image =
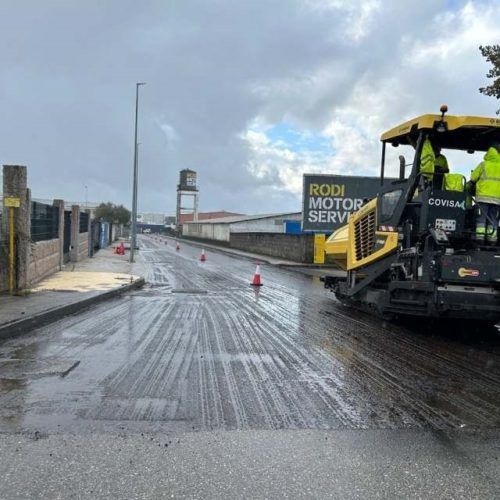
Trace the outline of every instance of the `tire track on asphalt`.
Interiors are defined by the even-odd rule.
[[[141,257],[153,286],[71,317],[0,346],[0,360],[22,354],[42,358],[57,355],[81,360],[80,365],[63,379],[26,380],[25,385],[0,394],[0,405],[8,404],[9,411],[24,411],[29,421],[76,416],[97,426],[98,422],[167,423],[195,429],[372,428],[431,427],[435,429],[500,426],[500,351],[498,343],[486,348],[476,345],[472,348],[446,338],[421,334],[418,329],[389,325],[338,304],[332,296],[315,285],[312,279],[289,271],[263,266],[265,285],[257,294],[250,288],[247,277],[253,271],[251,262],[215,254],[203,265],[197,261],[197,251],[186,249],[181,253],[141,237]],[[207,289],[207,295],[172,294],[172,288]]]
[[[307,427],[308,422],[317,418],[317,406],[310,404],[311,394],[308,387],[303,388],[300,383],[292,392],[287,381],[297,381],[303,368],[313,362],[308,354],[301,349],[299,344],[292,342],[282,335],[281,325],[276,326],[272,321],[265,322],[251,317],[257,314],[255,309],[244,302],[240,301],[237,306],[239,310],[245,312],[245,316],[252,319],[256,327],[248,331],[253,334],[251,338],[254,343],[258,343],[263,351],[274,353],[273,360],[279,359],[281,363],[266,363],[264,367],[266,371],[261,378],[267,381],[266,388],[275,404],[279,403],[277,409],[282,416],[283,424],[291,425],[298,428]],[[330,405],[333,414],[341,421],[338,408]],[[258,324],[266,324],[266,330],[262,329]],[[290,414],[297,416],[291,419]]]
[[[373,387],[378,387],[380,391],[391,391],[390,399],[396,400],[404,396],[410,403],[407,408],[411,410],[403,412],[405,420],[419,425],[432,415],[438,420],[433,423],[440,426],[450,420],[450,416],[416,398],[414,393],[419,392],[420,399],[427,396],[425,388],[420,390],[412,381],[416,380],[454,377],[458,378],[471,371],[484,392],[491,391],[492,384],[498,388],[498,372],[492,377],[482,371],[472,369],[467,359],[448,347],[444,354],[435,353],[435,344],[430,348],[425,347],[428,341],[420,344],[415,341],[414,333],[409,337],[401,334],[401,328],[396,336],[392,329],[385,328],[374,320],[356,312],[355,317],[350,310],[332,307],[332,314],[340,324],[334,328],[339,348],[359,350],[355,358],[358,369],[357,378],[361,381],[370,380]],[[273,285],[271,292],[275,306],[268,318],[270,320],[278,317],[283,329],[289,331],[297,328],[298,320],[297,315],[290,321],[290,308],[278,307],[290,296],[289,289],[281,285]],[[380,334],[391,336],[390,343],[384,342],[389,349],[391,353],[382,353],[373,349]],[[306,313],[315,305],[306,300],[303,308],[306,312],[304,319],[310,325],[314,325],[314,317]],[[482,398],[480,406],[486,406],[485,414],[491,416],[490,412],[494,405],[490,405]],[[462,410],[467,407],[467,402],[458,400],[458,405]],[[391,408],[378,408],[379,413],[387,413]],[[346,337],[345,332],[349,332],[355,343]],[[403,370],[408,372],[406,377],[398,376]],[[368,411],[373,411],[374,402],[367,400],[372,406]],[[445,401],[452,402],[452,397],[447,397]],[[355,327],[362,331],[354,332]],[[470,404],[471,409],[478,405]],[[333,299],[330,304],[336,305]],[[342,334],[340,343],[338,336]],[[479,421],[483,421],[479,415]]]
[[[232,339],[234,343],[234,348],[236,352],[242,353],[241,362],[249,385],[261,411],[260,415],[256,415],[254,407],[247,410],[252,410],[253,418],[263,422],[269,428],[283,428],[286,424],[290,425],[292,421],[287,412],[285,406],[280,398],[272,397],[263,391],[260,385],[268,376],[266,368],[274,366],[274,362],[265,362],[263,358],[264,350],[255,348],[255,344],[252,344],[252,337],[251,332],[255,333],[249,325],[245,323],[245,317],[238,305],[235,295],[231,299],[234,307],[225,309],[224,314],[224,319],[228,328],[232,333]],[[273,359],[273,355],[267,352],[267,358]],[[238,313],[233,313],[236,309]]]
[[[336,359],[324,355],[323,351],[314,349],[314,346],[304,349],[301,339],[301,332],[295,332],[295,335],[290,336],[290,331],[297,330],[296,326],[295,319],[290,320],[294,323],[294,328],[287,329],[287,324],[291,317],[289,313],[285,322],[280,316],[285,316],[285,314],[280,314],[278,303],[283,304],[285,302],[279,302],[271,301],[272,306],[272,310],[260,309],[258,312],[262,317],[258,319],[259,323],[267,325],[268,332],[267,339],[279,353],[284,362],[285,366],[295,367],[299,368],[294,376],[296,379],[302,371],[302,373],[310,369],[315,376],[310,378],[316,380],[316,383],[311,387],[314,391],[318,384],[322,386],[322,390],[329,393],[329,398],[334,399],[338,397],[332,392],[332,388],[325,386],[322,381],[326,377],[330,378],[334,384],[333,392],[336,392],[341,385],[341,380],[335,380],[332,374],[341,372],[341,366],[332,367],[332,363]],[[331,401],[328,401],[323,398],[323,400],[336,415],[340,420],[346,422],[345,417],[339,409],[339,405],[332,405]],[[239,307],[246,307],[243,303]]]
[[[211,352],[208,325],[206,321],[202,320],[200,326],[200,340],[198,348],[198,372],[200,376],[198,385],[200,397],[199,407],[201,408],[201,424],[204,429],[212,430],[226,427],[225,423],[223,407],[222,396],[217,377],[214,356],[207,356],[206,354]]]
[[[230,411],[234,414],[236,428],[243,430],[248,428],[248,421],[234,371],[230,363],[224,355],[230,352],[227,348],[227,343],[220,331],[219,325],[217,319],[211,309],[205,309],[208,331],[213,333],[213,341],[216,348],[213,352],[219,355],[224,377],[223,381],[227,387],[228,396],[231,403]],[[223,386],[220,382],[219,386]],[[228,419],[226,415],[226,423]]]

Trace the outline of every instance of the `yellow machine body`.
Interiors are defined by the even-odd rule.
[[[498,262],[500,240],[489,246],[475,239],[475,209],[467,205],[467,194],[462,190],[444,189],[438,178],[426,178],[422,169],[422,156],[428,139],[433,148],[449,149],[471,153],[485,151],[500,141],[500,119],[469,116],[446,116],[447,108],[444,104],[440,109],[441,115],[423,115],[403,123],[382,135],[380,186],[376,197],[351,214],[346,225],[336,230],[324,244],[326,257],[347,271],[344,277],[327,273],[322,279],[324,285],[334,293],[337,301],[389,319],[404,316],[462,319],[495,323],[500,322],[500,268]],[[400,156],[399,179],[384,179],[386,148],[389,144],[394,147],[404,145],[413,147],[413,162],[408,166],[404,157]],[[407,176],[405,166],[412,167]]]
[[[347,257],[349,241],[348,238],[349,226],[345,225],[335,231],[326,241],[324,250],[326,255],[330,256],[335,262],[338,265],[343,269],[347,269]]]
[[[327,240],[325,244],[325,254],[335,261],[341,268],[349,271],[359,269],[375,262],[398,250],[398,231],[377,231],[377,197],[366,204],[349,218],[348,224],[336,230]],[[464,135],[468,130],[485,131],[500,127],[500,119],[471,116],[457,116],[447,115],[444,119],[446,126],[446,132],[440,139],[443,147],[454,149],[463,149]],[[444,117],[436,114],[426,114],[405,122],[385,132],[381,137],[381,141],[385,143],[414,145],[411,133],[423,129],[431,129]],[[489,138],[485,133],[484,140],[478,135],[474,144],[476,150],[487,150]]]
[[[448,115],[443,119],[446,126],[446,132],[441,139],[442,148],[463,149],[464,136],[460,134],[461,131],[472,130],[489,130],[500,127],[500,118],[469,116],[460,116]],[[413,130],[432,129],[434,125],[442,119],[441,115],[431,114],[425,114],[405,122],[383,133],[380,139],[385,142],[404,144],[411,144],[410,137]],[[487,148],[478,140],[475,144],[475,150],[486,150]],[[488,136],[484,139],[488,144]]]
[[[329,237],[325,244],[325,253],[329,256],[342,268],[348,270],[355,270],[378,261],[398,249],[398,231],[378,231],[376,226],[377,216],[377,199],[375,198],[366,204],[349,218],[348,224],[340,228]]]

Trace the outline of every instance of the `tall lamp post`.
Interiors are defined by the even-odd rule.
[[[137,208],[138,173],[138,156],[137,151],[138,145],[137,141],[138,127],[138,113],[139,91],[139,87],[146,84],[144,82],[136,83],[136,97],[135,120],[134,150],[133,192],[132,209],[131,234],[130,261],[133,264],[137,237],[136,230]]]

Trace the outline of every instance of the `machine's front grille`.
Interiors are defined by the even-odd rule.
[[[375,209],[365,215],[354,223],[355,251],[356,260],[359,261],[369,256],[373,251],[375,244],[375,229],[376,231],[375,222],[376,224]]]

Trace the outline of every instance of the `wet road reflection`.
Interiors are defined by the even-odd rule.
[[[256,266],[252,261],[207,251],[207,262],[199,262],[199,249],[183,242],[180,251],[153,237],[142,238],[140,256],[147,264],[146,288],[0,345],[0,430],[100,428],[196,429],[359,428],[434,428],[438,429],[498,427],[500,420],[500,337],[493,331],[470,331],[470,325],[411,322],[400,325],[388,324],[338,304],[316,279],[272,266],[262,266],[263,287],[257,290],[248,285]],[[77,360],[80,364],[67,371]]]

